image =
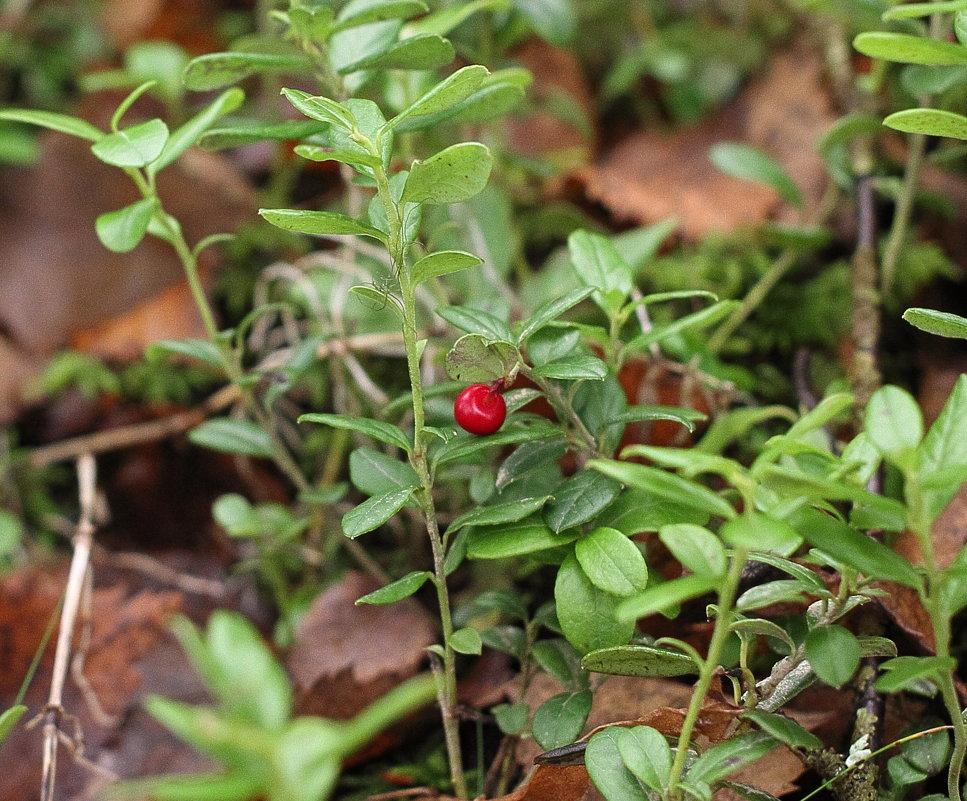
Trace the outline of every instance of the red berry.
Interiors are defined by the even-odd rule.
[[[455,420],[464,430],[477,435],[489,435],[500,429],[506,417],[506,404],[500,392],[492,386],[481,384],[473,384],[464,389],[458,396],[454,405]]]

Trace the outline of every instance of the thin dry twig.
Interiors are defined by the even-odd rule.
[[[80,508],[80,515],[73,540],[74,550],[64,597],[48,702],[42,715],[43,723],[43,753],[41,787],[41,801],[53,801],[54,795],[58,744],[63,736],[60,725],[64,717],[63,700],[63,690],[70,661],[71,647],[76,622],[86,584],[86,578],[89,568],[95,528],[96,500],[96,464],[92,454],[87,453],[80,456],[77,462]]]

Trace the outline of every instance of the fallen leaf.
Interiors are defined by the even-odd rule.
[[[299,692],[298,705],[301,714],[319,714],[335,718],[350,717],[403,680],[417,672],[424,660],[426,647],[435,641],[435,633],[428,614],[415,600],[409,599],[390,605],[355,605],[355,600],[379,586],[371,579],[357,572],[348,572],[342,579],[316,598],[296,632],[294,644],[288,656],[287,664]]]
[[[814,143],[835,120],[831,102],[824,87],[822,63],[816,51],[798,41],[775,55],[763,75],[751,83],[725,108],[692,127],[668,132],[642,131],[627,138],[593,166],[576,171],[573,176],[582,185],[588,198],[601,203],[619,220],[635,224],[651,224],[676,216],[684,235],[694,240],[714,231],[731,231],[756,224],[773,216],[786,214],[774,189],[727,176],[714,169],[707,156],[710,146],[722,141],[737,141],[752,145],[780,161],[804,195],[807,210],[817,207],[826,183],[826,171]]]

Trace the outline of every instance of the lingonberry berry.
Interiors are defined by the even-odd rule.
[[[470,433],[483,436],[491,434],[500,429],[506,417],[506,404],[501,394],[503,382],[496,382],[495,385],[475,384],[468,386],[458,396],[454,404],[454,413],[456,421],[461,427]]]

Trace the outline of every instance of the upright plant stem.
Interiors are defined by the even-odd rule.
[[[731,610],[736,597],[742,569],[747,559],[747,550],[743,548],[736,548],[733,553],[727,574],[718,595],[718,611],[706,657],[701,666],[699,678],[695,686],[679,737],[676,754],[669,777],[669,798],[676,799],[681,797],[677,787],[682,775],[693,731],[699,719],[702,706],[711,686],[729,631]]]

